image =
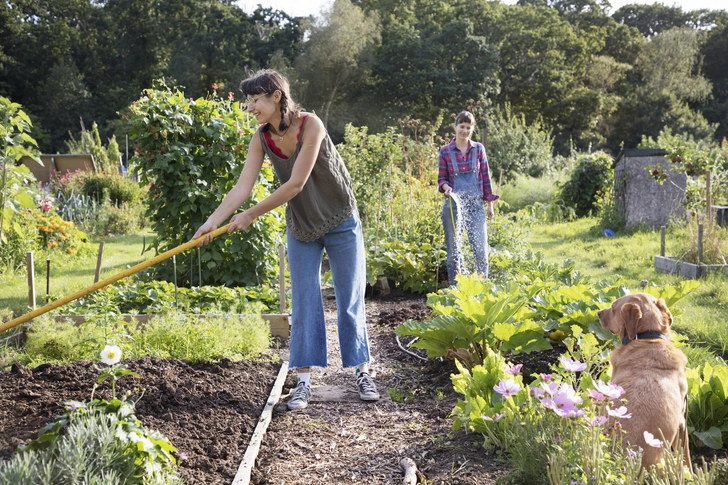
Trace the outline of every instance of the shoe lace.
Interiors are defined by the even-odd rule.
[[[300,382],[297,386],[291,399],[292,400],[307,400],[310,395],[310,388],[304,382]]]
[[[366,373],[361,373],[357,380],[357,383],[361,390],[365,392],[373,392],[377,390],[370,376]]]

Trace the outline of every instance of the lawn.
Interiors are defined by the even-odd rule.
[[[93,242],[94,247],[98,248],[100,240],[104,241],[104,249],[100,279],[104,279],[151,257],[151,253],[141,254],[145,238],[148,246],[155,234],[148,229],[143,229],[127,235],[108,237]],[[84,288],[93,284],[97,258],[95,254],[72,263],[55,264],[51,259],[50,293],[57,296],[64,296]],[[0,309],[10,309],[17,317],[28,311],[28,288],[26,271],[17,273],[0,275]],[[35,270],[36,300],[38,306],[45,304],[46,287],[46,260],[35,259]]]
[[[641,281],[660,286],[679,283],[680,277],[658,272],[654,269],[654,257],[660,250],[660,230],[643,229],[618,234],[613,237],[602,236],[596,219],[587,218],[568,223],[531,226],[530,244],[533,250],[542,252],[546,261],[552,263],[560,262],[567,258],[574,259],[575,269],[595,280],[602,279],[616,274],[623,277],[627,286],[633,289],[639,288]],[[728,358],[728,330],[722,322],[728,321],[728,287],[725,283],[725,276],[713,275],[700,280],[701,286],[678,303],[674,313],[674,329],[689,338],[691,345],[706,346],[723,358]],[[683,234],[679,228],[669,228],[666,243],[668,256],[675,251]]]

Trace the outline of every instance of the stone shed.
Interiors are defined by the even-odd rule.
[[[686,175],[670,170],[671,163],[665,159],[666,151],[661,149],[623,149],[615,160],[614,171],[614,192],[616,201],[627,228],[643,225],[655,228],[665,225],[671,218],[683,215],[684,211],[683,203],[685,199]],[[661,185],[651,177],[646,168],[657,164],[662,165],[670,177]]]

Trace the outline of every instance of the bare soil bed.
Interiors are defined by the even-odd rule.
[[[452,363],[420,359],[401,350],[392,329],[408,319],[424,320],[431,314],[423,296],[396,294],[367,300],[368,324],[374,362],[372,366],[382,399],[372,404],[357,400],[353,369],[341,369],[335,321],[335,300],[325,299],[329,350],[329,368],[313,370],[314,400],[306,410],[294,412],[286,410],[284,397],[276,407],[252,474],[252,484],[393,484],[403,482],[399,462],[405,456],[413,459],[429,484],[489,485],[508,472],[507,466],[480,447],[480,436],[452,430],[450,413],[459,396],[451,388]],[[140,379],[123,378],[117,385],[117,392],[132,391],[139,419],[147,426],[166,435],[184,457],[179,472],[189,484],[231,484],[280,367],[273,359],[235,363],[224,360],[216,364],[191,365],[182,361],[145,358],[123,362],[140,375]],[[19,445],[26,444],[42,427],[63,411],[59,403],[66,400],[89,400],[98,372],[96,363],[80,362],[71,365],[57,366],[44,365],[32,370],[18,366],[0,374],[0,458],[8,458]],[[525,362],[524,374],[548,371],[548,363],[557,355],[540,354]],[[342,399],[322,398],[325,389],[338,391]],[[283,395],[295,384],[294,372],[289,372]],[[108,398],[106,384],[95,393]],[[286,358],[286,342],[277,350]]]

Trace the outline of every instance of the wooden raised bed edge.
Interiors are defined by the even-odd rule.
[[[661,230],[660,254],[655,256],[655,270],[672,274],[679,274],[690,279],[697,279],[710,273],[722,271],[724,274],[728,274],[728,265],[716,264],[705,264],[701,263],[703,255],[703,225],[698,223],[698,238],[697,242],[698,248],[697,263],[689,263],[665,256],[666,249],[666,227],[662,225]]]
[[[264,436],[268,426],[272,418],[272,412],[281,397],[289,366],[288,361],[284,360],[268,399],[252,436],[250,440],[242,461],[231,485],[248,485],[250,481],[253,468]]]
[[[271,335],[286,338],[290,338],[290,331],[289,314],[262,314],[261,317],[270,325]],[[151,319],[162,315],[157,314],[140,314],[136,315],[124,314],[120,317],[129,322],[134,318],[139,323],[146,323]],[[88,317],[87,315],[58,315],[54,317],[56,321],[72,320],[77,325],[85,322]],[[200,318],[205,318],[210,315],[202,314],[193,314],[189,316]],[[246,315],[234,314],[233,317],[242,317]]]
[[[673,274],[679,274],[690,279],[698,279],[710,273],[722,271],[724,274],[728,274],[728,265],[719,265],[695,264],[677,260],[673,258],[657,255],[655,258],[655,269],[658,271]]]

